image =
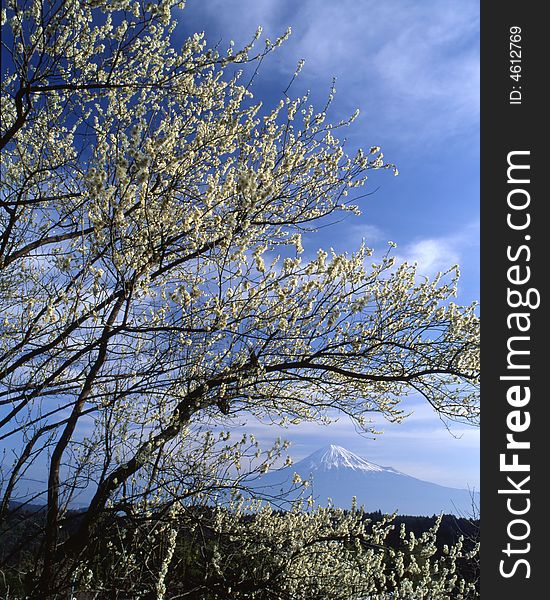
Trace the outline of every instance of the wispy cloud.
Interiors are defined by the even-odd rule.
[[[227,42],[232,38],[242,43],[249,38],[259,24],[263,25],[267,35],[273,38],[292,25],[293,33],[290,40],[268,63],[288,75],[299,58],[306,58],[306,65],[302,74],[302,84],[324,93],[334,75],[345,90],[343,97],[337,96],[337,104],[342,112],[352,112],[358,105],[367,115],[363,123],[376,133],[399,140],[422,142],[434,137],[440,139],[470,129],[476,133],[479,115],[479,8],[477,0],[427,0],[421,3],[410,1],[380,3],[374,0],[342,0],[336,3],[305,0],[299,3],[267,0],[214,0],[200,5],[200,15],[209,17],[212,34]],[[191,0],[185,12],[193,22],[198,0]]]
[[[393,252],[397,265],[405,262],[412,263],[416,262],[418,266],[418,273],[423,276],[433,277],[437,272],[446,271],[455,264],[460,265],[466,258],[470,264],[479,257],[479,221],[475,220],[456,230],[439,236],[421,237],[413,238],[403,243],[398,243],[397,249]],[[341,239],[342,250],[357,249],[362,241],[375,250],[377,257],[388,251],[388,241],[398,240],[404,236],[378,226],[365,223],[360,223],[347,226],[345,234]]]
[[[418,263],[418,271],[420,275],[432,276],[440,271],[444,271],[456,264],[460,265],[466,253],[470,254],[474,251],[477,256],[479,252],[479,222],[477,221],[469,224],[464,228],[447,236],[424,238],[414,240],[398,249],[397,262],[406,261],[410,263],[414,262]]]
[[[345,1],[334,4],[305,3],[315,10],[301,10],[307,15],[305,35],[301,36],[297,47],[311,65],[311,72],[316,76],[329,72],[345,79],[346,93],[355,102],[364,96],[367,107],[367,122],[381,119],[394,137],[420,142],[437,132],[438,137],[453,134],[477,123],[479,112],[479,90],[478,7],[476,2],[451,2],[439,1],[386,3]]]
[[[348,225],[346,231],[346,242],[349,247],[355,249],[359,246],[363,240],[368,247],[378,247],[387,243],[391,237],[379,226],[367,223],[356,224]]]
[[[443,271],[447,269],[451,266],[460,262],[460,257],[459,250],[454,243],[452,239],[421,239],[405,247],[405,254],[403,258],[409,262],[417,262],[419,271],[423,275],[433,275],[439,271]]]

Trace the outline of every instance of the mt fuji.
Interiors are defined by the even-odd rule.
[[[289,490],[295,472],[304,480],[311,480],[309,491],[318,505],[326,505],[330,497],[335,507],[350,508],[353,496],[357,497],[357,504],[363,506],[368,513],[379,510],[383,513],[392,513],[396,511],[403,515],[429,515],[445,513],[463,516],[470,516],[472,512],[472,502],[479,506],[479,495],[468,490],[445,487],[415,478],[390,467],[383,467],[353,453],[343,447],[331,444],[316,451],[291,467],[268,473],[259,479],[254,487],[259,494],[270,496],[277,496]]]

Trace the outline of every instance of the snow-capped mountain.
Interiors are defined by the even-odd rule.
[[[391,468],[382,467],[359,456],[340,446],[331,444],[318,450],[301,461],[298,464],[310,469],[312,473],[316,471],[328,471],[332,469],[339,469],[344,468],[356,471],[377,472],[381,472],[388,471],[397,474],[403,474]]]
[[[311,492],[318,505],[326,505],[330,497],[335,507],[350,508],[353,495],[357,498],[358,505],[363,505],[367,511],[379,510],[386,514],[397,511],[401,514],[430,516],[441,512],[466,516],[470,516],[472,512],[472,498],[479,506],[479,493],[474,495],[468,490],[451,488],[420,480],[400,472],[390,467],[384,467],[369,461],[340,446],[330,445],[318,450],[289,468],[267,474],[261,478],[255,487],[260,493],[270,496],[277,496],[289,489],[295,472],[304,480],[311,480]]]

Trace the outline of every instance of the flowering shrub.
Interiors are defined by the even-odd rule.
[[[152,520],[131,531],[119,527],[116,549],[110,552],[96,552],[95,556],[105,557],[101,563],[96,557],[80,572],[76,581],[82,589],[116,598],[132,593],[132,597],[146,596],[154,589],[157,598],[195,597],[213,600],[238,599],[339,600],[390,599],[461,600],[479,598],[475,581],[468,581],[460,574],[461,566],[477,560],[478,546],[466,550],[462,538],[454,546],[437,549],[436,537],[440,521],[418,538],[401,527],[398,544],[388,544],[388,537],[394,527],[391,516],[374,523],[358,509],[347,511],[328,507],[307,512],[298,504],[289,512],[276,512],[267,507],[256,506],[245,508],[241,505],[200,511],[172,513],[170,518]]]

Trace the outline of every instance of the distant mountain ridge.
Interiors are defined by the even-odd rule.
[[[353,453],[340,446],[331,444],[316,451],[287,469],[268,473],[261,478],[255,487],[261,493],[275,496],[290,489],[293,476],[295,472],[303,479],[312,479],[311,492],[318,505],[326,505],[330,497],[335,507],[350,508],[353,496],[357,497],[357,504],[364,506],[367,511],[372,512],[379,510],[385,513],[392,513],[396,511],[400,514],[430,516],[434,514],[445,513],[468,517],[472,515],[472,503],[479,505],[479,493],[474,493],[468,490],[446,487],[417,479],[390,467],[383,467]]]

